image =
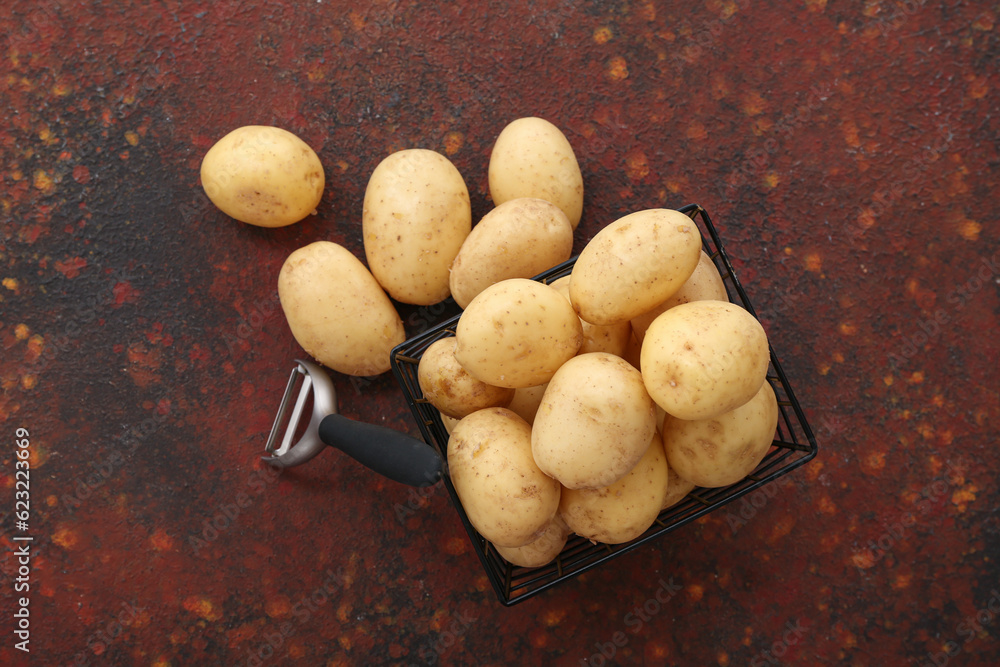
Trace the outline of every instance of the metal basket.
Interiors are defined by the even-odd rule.
[[[755,470],[740,482],[721,488],[695,488],[685,499],[661,512],[654,524],[641,536],[627,543],[614,545],[595,543],[576,535],[571,536],[560,555],[552,562],[542,567],[528,568],[512,565],[500,556],[492,545],[473,528],[447,474],[443,481],[499,600],[509,607],[685,525],[772,482],[815,457],[818,450],[814,435],[771,346],[771,361],[766,378],[775,391],[780,413],[776,437],[769,452]],[[395,347],[391,356],[392,368],[425,440],[446,458],[449,436],[436,409],[423,396],[417,380],[417,368],[423,352],[438,339],[455,335],[459,314]],[[694,220],[702,232],[703,247],[720,272],[732,302],[740,305],[756,317],[756,313],[736,275],[717,232],[704,208],[694,204],[678,209]],[[533,278],[538,281],[548,283],[571,273],[576,257]]]

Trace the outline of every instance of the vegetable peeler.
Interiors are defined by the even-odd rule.
[[[324,369],[313,362],[297,359],[290,376],[266,445],[267,456],[262,456],[263,461],[280,468],[294,467],[308,462],[328,445],[339,449],[364,465],[390,479],[407,485],[420,487],[433,485],[442,477],[444,464],[441,455],[426,443],[398,431],[349,419],[337,413],[336,392],[330,377]],[[299,426],[310,399],[312,403],[310,420],[298,439]],[[292,411],[279,446],[278,436],[290,407]],[[298,385],[298,394],[293,403],[292,397]]]

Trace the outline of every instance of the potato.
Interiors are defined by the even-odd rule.
[[[403,303],[425,305],[438,303],[449,296],[449,269],[471,229],[471,207],[467,187],[457,168],[445,157],[436,152],[423,149],[407,149],[390,154],[374,170],[366,187],[362,216],[362,228],[365,254],[372,273],[390,296]]]
[[[524,197],[539,198],[553,203],[563,211],[574,229],[578,226],[582,214],[584,193],[582,174],[571,145],[560,129],[550,122],[541,118],[529,117],[515,120],[502,130],[492,149],[488,170],[488,179],[491,198],[498,206],[510,200]]]
[[[677,504],[685,498],[697,485],[680,477],[669,465],[669,458],[668,456],[667,475],[667,489],[661,509],[664,510]],[[666,447],[666,442],[663,446]]]
[[[709,419],[729,411],[749,401],[760,389],[765,380],[769,362],[769,347],[764,329],[757,320],[744,309],[729,302],[715,301],[695,301],[676,306],[659,315],[648,328],[641,350],[640,361],[644,382],[653,400],[672,416],[686,420]]]
[[[500,387],[520,388],[534,386],[548,382],[562,364],[575,355],[582,342],[582,327],[570,304],[554,289],[541,283],[526,279],[509,279],[491,286],[476,296],[460,317],[456,330],[457,345],[454,356],[472,376],[488,384]]]
[[[574,532],[588,539],[609,544],[619,544],[638,538],[654,523],[662,507],[667,490],[666,458],[659,435],[654,431],[640,460],[624,477],[607,487],[595,489],[562,489],[558,513]]]
[[[598,352],[577,356],[563,364],[550,381],[537,411],[531,434],[533,456],[540,469],[567,488],[573,489],[606,487],[625,476],[643,456],[656,429],[654,404],[644,386],[641,374],[624,360],[611,354]]]
[[[489,408],[467,415],[454,427],[447,448],[448,468],[452,483],[471,524],[485,538],[499,547],[521,547],[540,538],[549,526],[558,508],[560,489],[559,483],[541,472],[531,457],[531,428],[524,420],[506,408]]]
[[[675,293],[691,275],[697,265],[702,246],[701,234],[692,219],[680,212],[666,209],[649,209],[626,215],[599,231],[581,252],[571,273],[570,294],[574,307],[581,318],[594,324],[607,325],[628,321],[661,303]]]
[[[711,488],[727,486],[743,479],[756,468],[771,447],[774,437],[778,419],[778,408],[775,394],[769,383],[765,382],[751,401],[715,418],[690,421],[667,416],[664,425],[663,436],[669,463],[676,474],[698,486]]]
[[[572,532],[557,513],[539,538],[521,547],[500,547],[493,545],[501,557],[514,565],[524,567],[538,567],[548,564],[560,554]]]
[[[442,413],[439,413],[441,417],[442,423],[446,431],[449,435],[453,432],[454,426],[461,420],[454,418],[450,417]]]
[[[605,352],[619,356],[624,356],[631,334],[630,324],[626,322],[605,326],[595,325],[581,319],[583,335],[583,342],[577,355],[593,352]],[[549,284],[568,300],[570,300],[569,284],[571,276],[567,275]]]
[[[466,238],[451,267],[450,282],[451,294],[458,305],[464,309],[474,297],[487,287],[505,279],[516,278],[530,278],[569,259],[573,245],[573,229],[562,210],[550,202],[532,198],[520,198],[504,202],[485,215]]]
[[[204,156],[200,172],[201,181],[206,194],[217,207],[231,217],[248,224],[264,227],[280,227],[290,225],[316,212],[326,184],[322,165],[314,150],[295,135],[281,128],[255,125],[237,128],[217,141]]]
[[[657,405],[655,406],[656,414],[656,418],[657,428],[662,434],[662,429],[666,414],[666,413],[661,406]]]
[[[294,338],[309,355],[333,370],[350,375],[369,376],[390,370],[390,351],[405,340],[405,331],[400,318],[392,303],[366,268],[349,250],[333,242],[317,241],[292,252],[281,267],[278,278],[278,292],[281,305]]]
[[[515,394],[513,399],[507,407],[523,418],[529,425],[533,424],[535,416],[545,390],[547,387],[547,383],[535,386],[519,388],[515,390]]]
[[[456,343],[454,337],[447,337],[434,342],[423,353],[417,368],[418,382],[424,397],[443,414],[459,419],[478,410],[490,407],[508,407],[514,396],[514,389],[497,387],[482,382],[469,375],[456,360],[454,354]]]
[[[631,320],[632,329],[641,345],[644,338],[646,329],[658,315],[675,306],[693,301],[708,300],[729,301],[728,295],[723,281],[718,270],[707,253],[702,251],[699,261],[693,273],[677,292],[669,298],[652,309],[636,317]]]

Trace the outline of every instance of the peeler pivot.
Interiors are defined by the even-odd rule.
[[[427,444],[399,431],[351,420],[338,414],[335,388],[328,374],[317,364],[302,360],[296,360],[266,445],[267,456],[262,457],[263,461],[280,468],[298,466],[311,460],[327,445],[341,450],[364,465],[392,480],[412,486],[429,486],[437,482],[443,474],[443,461],[441,456]],[[296,442],[295,436],[310,398],[312,403],[308,425]],[[278,436],[289,409],[293,411],[279,445]],[[292,398],[300,379],[301,383],[297,397]]]

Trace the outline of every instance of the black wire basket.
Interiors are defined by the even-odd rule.
[[[466,529],[476,552],[501,603],[508,606],[518,603],[681,527],[776,480],[815,457],[818,450],[814,435],[771,346],[767,379],[776,393],[780,413],[776,435],[770,450],[755,470],[738,483],[722,488],[695,488],[680,502],[662,511],[654,523],[644,534],[629,542],[615,545],[596,543],[576,535],[570,537],[561,553],[550,564],[535,568],[515,566],[499,555],[496,550],[471,524],[448,476],[443,481]],[[423,397],[417,378],[417,368],[423,352],[436,340],[455,335],[459,314],[395,347],[391,356],[392,368],[426,442],[437,448],[446,460],[449,437],[437,409]],[[699,205],[693,204],[678,209],[693,219],[701,231],[704,249],[714,262],[722,277],[731,301],[756,316],[747,294],[736,276],[719,236],[707,212]],[[548,283],[570,274],[577,258],[573,258],[535,277],[537,281]]]

